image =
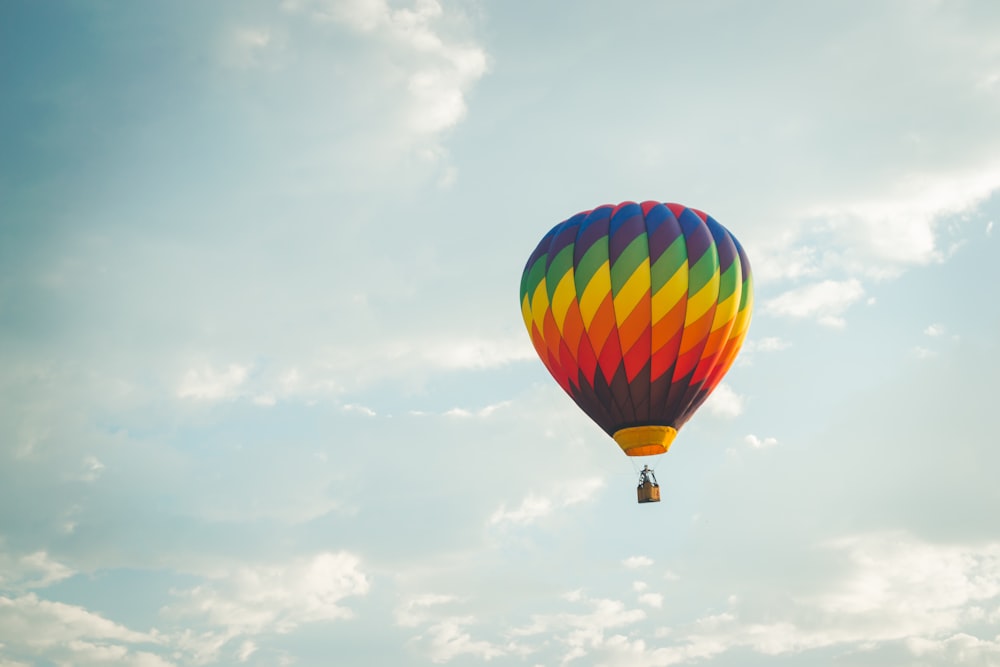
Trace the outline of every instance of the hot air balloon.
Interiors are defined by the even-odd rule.
[[[523,271],[520,289],[522,315],[536,351],[552,376],[580,408],[632,458],[665,453],[682,427],[711,394],[735,360],[748,330],[753,302],[751,269],[743,248],[728,230],[704,212],[678,204],[644,201],[602,206],[576,214],[549,230],[530,256]],[[640,477],[639,502],[658,502],[660,489],[647,465]]]

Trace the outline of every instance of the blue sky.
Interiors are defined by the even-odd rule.
[[[483,2],[479,0],[287,0],[207,3],[6,2],[0,10],[0,623],[0,666],[49,665],[687,665],[993,665],[1000,662],[1000,543],[995,414],[1000,292],[996,280],[1000,210],[1000,5],[989,0],[780,1]],[[747,345],[725,382],[655,465],[664,502],[637,506],[633,463],[565,397],[535,357],[519,315],[521,267],[544,232],[565,217],[600,204],[645,199],[680,202],[709,212],[742,240],[755,271],[757,303]]]

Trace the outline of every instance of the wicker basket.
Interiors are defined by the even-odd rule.
[[[660,502],[660,490],[659,486],[647,481],[637,488],[638,503]]]

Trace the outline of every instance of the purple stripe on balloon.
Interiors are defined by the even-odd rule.
[[[718,250],[720,270],[720,273],[725,273],[736,259],[737,255],[736,247],[732,242],[732,235],[719,223],[709,216],[706,221],[706,223],[711,232]]]
[[[547,252],[552,239],[560,228],[561,224],[552,228],[541,240],[529,257],[526,263],[524,271],[525,278],[531,267]]]
[[[585,214],[579,214],[567,220],[558,227],[549,247],[546,270],[550,266],[555,257],[565,248],[570,245],[575,241],[578,231],[579,224]]]
[[[673,213],[665,205],[659,204],[650,209],[645,217],[649,247],[650,262],[652,266],[660,257],[676,240],[682,234],[681,229]]]
[[[609,258],[612,265],[616,263],[618,259],[631,242],[640,235],[645,233],[645,227],[640,206],[630,202],[621,205],[616,209],[609,225]]]
[[[608,221],[612,210],[612,206],[601,206],[590,212],[580,224],[574,251],[574,261],[578,262],[589,249],[597,242],[607,238],[608,232]]]
[[[712,236],[704,222],[694,211],[686,208],[679,217],[679,222],[687,243],[689,266],[694,266],[709,249],[713,244]]]

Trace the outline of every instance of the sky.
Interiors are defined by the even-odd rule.
[[[1000,546],[996,390],[1000,364],[1000,124],[1000,5],[993,0],[696,1],[295,0],[146,3],[8,0],[0,10],[0,667],[87,665],[427,666],[990,666],[1000,664]],[[746,345],[729,375],[655,466],[663,501],[636,504],[636,466],[557,386],[533,352],[517,302],[521,269],[543,234],[568,216],[601,204],[652,199],[680,203],[709,212],[740,239],[754,268],[756,305]]]

